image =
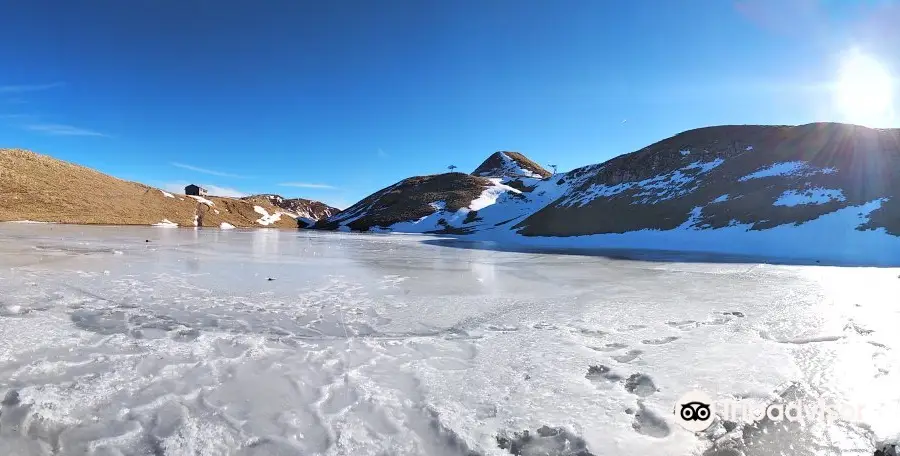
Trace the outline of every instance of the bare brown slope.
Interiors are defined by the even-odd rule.
[[[510,173],[507,169],[507,164],[504,159],[503,154],[507,157],[519,167],[523,169],[539,175],[543,178],[549,177],[553,174],[519,152],[505,151],[498,151],[493,154],[473,171],[472,175],[484,177],[516,177],[514,173]]]
[[[567,196],[590,192],[592,188],[635,182],[673,172],[695,162],[709,162],[721,158],[723,163],[701,177],[699,170],[682,171],[683,175],[696,179],[690,192],[651,204],[640,201],[641,188],[631,188],[611,196],[598,197],[583,205],[567,204],[564,197],[532,215],[517,226],[521,234],[539,236],[566,236],[605,233],[617,233],[645,229],[672,229],[686,222],[695,208],[701,208],[697,225],[706,228],[718,228],[734,223],[751,224],[755,230],[786,224],[802,223],[844,207],[861,204],[880,198],[889,198],[872,216],[866,228],[883,227],[893,234],[900,233],[900,130],[878,130],[843,124],[823,123],[797,126],[732,126],[710,127],[687,131],[632,153],[617,157],[602,164],[581,168],[568,173],[561,179],[580,183]],[[841,190],[846,200],[794,206],[775,206],[775,202],[783,192],[790,190],[803,192],[817,187]],[[745,180],[740,179],[774,162],[803,161],[814,167],[834,171],[767,177]],[[728,201],[712,202],[727,193]]]
[[[367,197],[333,217],[318,222],[314,227],[320,229],[336,229],[340,226],[346,226],[353,230],[366,231],[373,227],[386,227],[399,222],[418,220],[437,211],[431,203],[443,203],[448,211],[456,211],[471,204],[488,186],[492,185],[491,180],[462,173],[447,173],[437,175],[410,177]]]
[[[81,224],[150,225],[166,219],[181,226],[193,226],[195,215],[201,215],[202,226],[218,227],[223,221],[237,227],[262,227],[256,221],[261,217],[250,203],[230,198],[208,197],[215,204],[211,207],[183,195],[176,195],[172,198],[166,197],[162,191],[142,184],[121,180],[88,168],[20,149],[0,149],[0,221],[26,220]],[[296,228],[296,221],[288,216],[283,216],[270,227]],[[279,209],[269,204],[258,204],[271,214]]]

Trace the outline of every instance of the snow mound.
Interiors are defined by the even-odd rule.
[[[168,192],[161,190],[159,191],[165,196],[163,197],[172,198],[174,199],[175,197],[174,195]]]
[[[178,227],[178,224],[170,221],[167,219],[163,219],[161,222],[153,224],[152,226],[161,227],[168,227],[166,228]]]
[[[234,229],[235,227],[227,222],[222,222],[220,226],[220,229],[226,230],[229,229]]]
[[[201,203],[205,204],[208,206],[213,206],[214,204],[212,201],[206,198],[199,196],[191,195],[187,195],[187,196],[196,200]]]

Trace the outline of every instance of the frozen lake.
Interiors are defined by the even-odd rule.
[[[894,441],[900,429],[900,361],[896,339],[900,323],[898,269],[631,261],[585,256],[464,249],[430,244],[415,236],[295,232],[0,224],[0,455],[510,455],[741,455],[871,455],[882,440]],[[693,389],[731,400],[849,404],[862,413],[800,423],[721,421],[697,435],[682,428],[671,413],[681,395]]]

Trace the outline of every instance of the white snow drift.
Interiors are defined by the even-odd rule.
[[[254,206],[254,211],[261,215],[261,216],[256,222],[262,225],[266,226],[276,222],[281,218],[282,212],[276,212],[270,215],[264,207],[258,206]]]

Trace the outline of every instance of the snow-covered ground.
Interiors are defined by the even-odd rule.
[[[895,438],[900,430],[900,359],[896,339],[900,310],[895,304],[900,288],[897,269],[848,268],[612,260],[603,257],[506,252],[435,245],[442,241],[415,235],[366,235],[313,232],[0,224],[0,455],[226,455],[509,455],[511,446],[524,455],[698,455],[733,456],[726,448],[740,448],[747,456],[849,454],[872,455],[878,442]],[[680,395],[698,389],[716,397],[849,404],[862,408],[862,415],[796,425],[720,423],[697,435],[681,428],[671,413]]]
[[[269,225],[278,221],[281,216],[281,212],[276,212],[272,214],[269,214],[266,209],[260,206],[256,205],[253,210],[262,216],[256,222],[262,225]]]

